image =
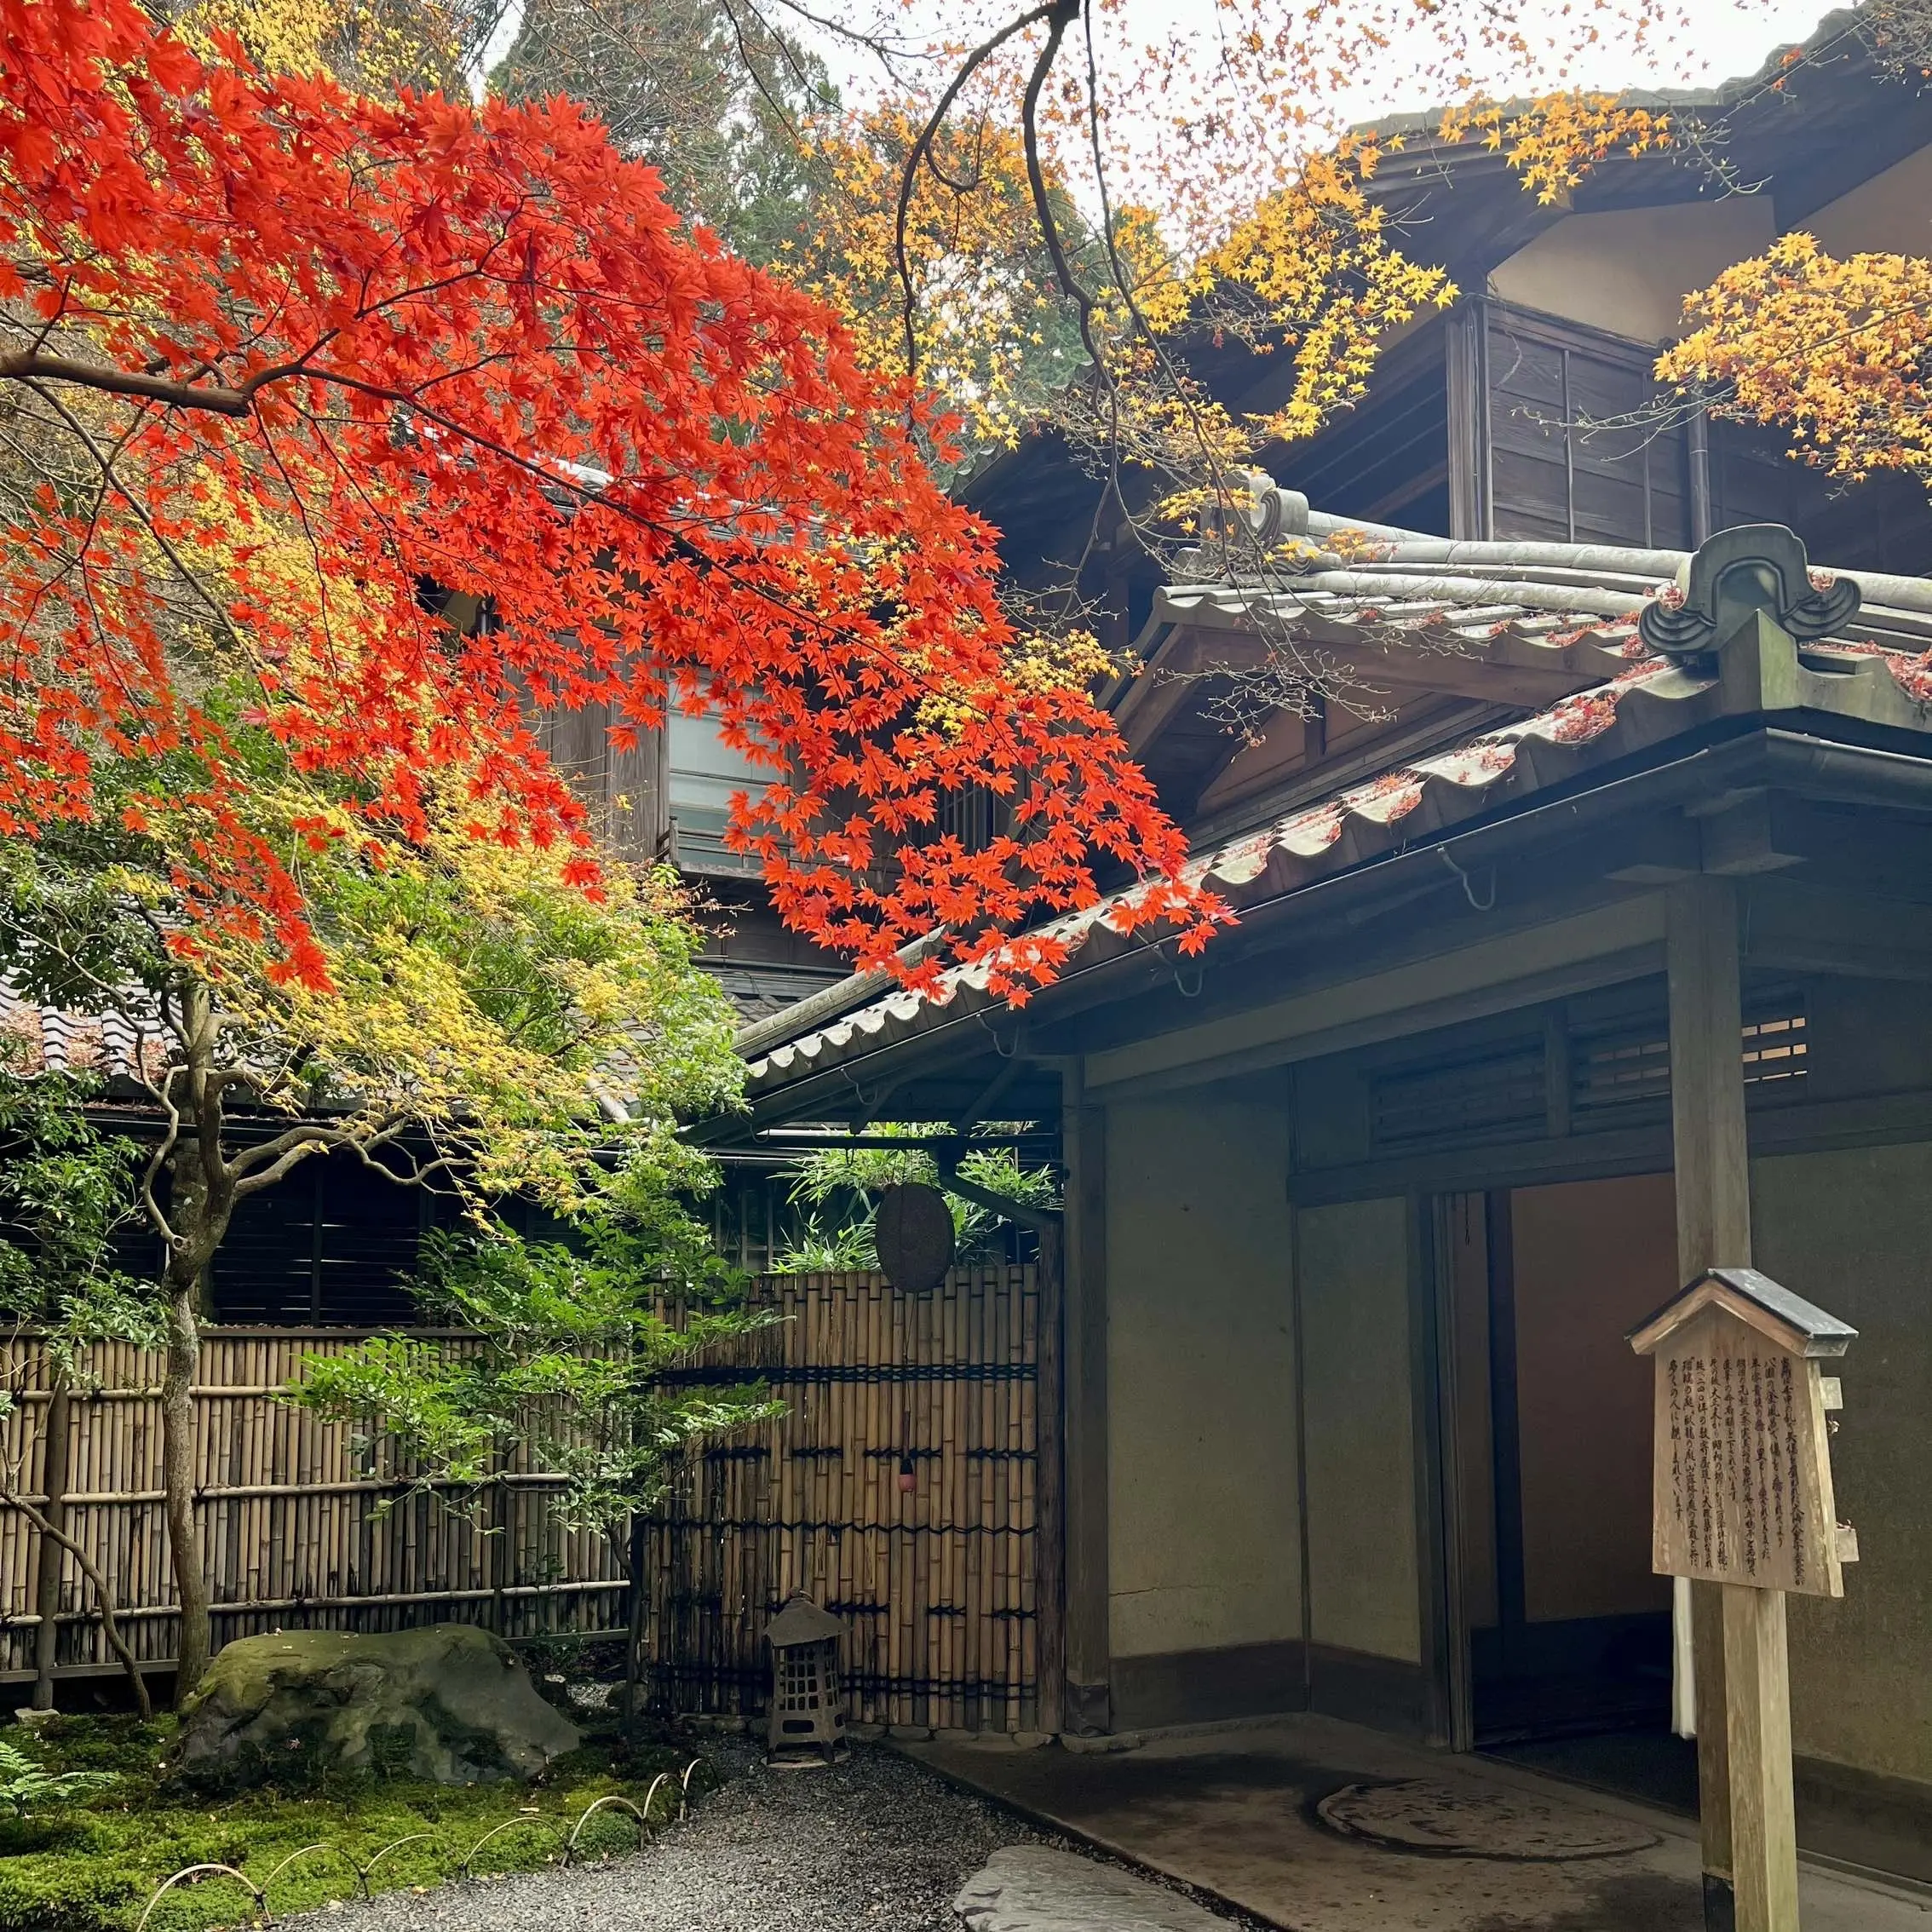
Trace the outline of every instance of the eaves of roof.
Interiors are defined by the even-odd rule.
[[[1322,572],[1267,603],[1255,587],[1223,583],[1174,587],[1164,595],[1169,620],[1238,629],[1262,623],[1389,652],[1442,652],[1504,666],[1537,662],[1597,665],[1607,676],[1527,717],[1382,773],[1196,853],[1188,876],[1210,885],[1237,913],[1481,820],[1502,819],[1558,788],[1587,789],[1591,773],[1640,761],[1656,748],[1733,717],[1800,711],[1932,739],[1931,584],[1897,578],[1864,579],[1894,602],[1869,607],[1845,635],[1795,648],[1781,635],[1731,645],[1716,661],[1683,663],[1649,654],[1638,633],[1638,613],[1657,594],[1606,580],[1635,576],[1629,561],[1686,562],[1674,554],[1568,550],[1569,562],[1520,566],[1515,579],[1497,579],[1496,547],[1413,538],[1381,579],[1316,587]],[[980,966],[952,969],[928,994],[859,975],[818,997],[811,1019],[783,1038],[777,1021],[740,1036],[753,1104],[818,1072],[894,1045],[951,1019],[998,1006]],[[1070,971],[1084,971],[1162,942],[1121,932],[1110,916],[1135,895],[1132,888],[1039,929],[1067,944]],[[1377,595],[1397,578],[1411,579],[1401,595]]]

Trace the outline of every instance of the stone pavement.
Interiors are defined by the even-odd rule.
[[[1688,1821],[1487,1761],[1430,1752],[1328,1719],[1298,1717],[1198,1734],[1152,1737],[1123,1751],[1021,1750],[983,1745],[907,1744],[909,1754],[1015,1809],[1293,1932],[1703,1932],[1697,1844]],[[1932,1893],[1914,1893],[1808,1864],[1800,1876],[1805,1932],[1932,1932]],[[1131,1919],[968,1918],[974,1932],[1032,1932],[1032,1926],[1132,1924]]]
[[[1021,1844],[994,1852],[983,1869],[966,1883],[953,1906],[969,1932],[1228,1932],[1228,1923],[1181,1895],[1120,1869],[1061,1849]]]

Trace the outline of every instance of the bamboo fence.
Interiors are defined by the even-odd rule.
[[[764,1624],[794,1589],[804,1589],[846,1621],[853,1714],[862,1721],[997,1729],[1035,1728],[1038,1648],[1033,1561],[1037,1474],[1038,1290],[1031,1266],[957,1271],[932,1295],[905,1296],[866,1274],[768,1278],[758,1291],[785,1319],[730,1344],[710,1368],[762,1377],[787,1406],[785,1416],[692,1456],[679,1471],[669,1503],[646,1522],[645,1657],[655,1701],[686,1711],[754,1713],[765,1701]],[[198,1507],[212,1595],[214,1642],[288,1627],[381,1630],[440,1619],[478,1622],[515,1641],[621,1636],[630,1613],[620,1563],[601,1534],[562,1529],[544,1504],[545,1479],[513,1460],[482,1495],[422,1490],[374,1472],[387,1464],[345,1428],[276,1400],[310,1356],[341,1354],[361,1338],[341,1329],[213,1327],[206,1331],[197,1396]],[[70,1406],[63,1524],[116,1588],[118,1615],[135,1655],[161,1670],[172,1660],[177,1622],[162,1506],[158,1359],[117,1343],[94,1350]],[[32,1503],[43,1500],[49,1373],[31,1337],[0,1343],[0,1374],[17,1400],[0,1421],[0,1457]],[[31,1678],[38,1641],[39,1535],[19,1509],[0,1504],[0,1678]],[[63,1558],[58,1592],[56,1676],[118,1671],[78,1566]]]
[[[380,1630],[442,1619],[486,1623],[511,1639],[623,1625],[624,1585],[604,1538],[560,1529],[542,1504],[543,1481],[512,1463],[483,1495],[411,1491],[407,1481],[378,1476],[379,1458],[355,1447],[353,1430],[275,1400],[310,1356],[345,1353],[361,1338],[342,1330],[208,1328],[196,1394],[198,1509],[211,1592],[214,1643],[277,1629],[313,1627]],[[158,1356],[109,1343],[84,1358],[82,1389],[71,1398],[63,1523],[115,1588],[117,1616],[135,1657],[164,1669],[174,1655],[177,1619],[163,1512]],[[32,1676],[40,1618],[35,1613],[40,1537],[20,1511],[0,1504],[0,1676]],[[0,1452],[33,1504],[44,1503],[49,1368],[31,1338],[15,1337],[0,1363],[16,1403],[0,1423]],[[56,1674],[73,1676],[119,1670],[103,1637],[93,1593],[69,1557],[60,1578]]]
[[[853,1717],[861,1722],[991,1730],[1038,1728],[1038,1622],[1034,1565],[1038,1481],[1038,1292],[1032,1265],[957,1270],[931,1295],[899,1295],[876,1274],[779,1277],[767,1284],[785,1320],[734,1346],[732,1359],[766,1378],[787,1406],[784,1417],[694,1456],[668,1508],[647,1527],[652,1592],[646,1628],[647,1658],[658,1700],[681,1711],[748,1712],[763,1708],[769,1672],[762,1627],[793,1590],[803,1590],[847,1624],[846,1667]]]

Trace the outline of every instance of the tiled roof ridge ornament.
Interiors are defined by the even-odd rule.
[[[1248,472],[1252,503],[1248,520],[1255,540],[1266,551],[1284,538],[1306,538],[1309,532],[1309,500],[1304,493],[1281,488],[1266,470],[1254,469]]]
[[[1676,659],[1699,656],[1719,647],[1756,611],[1764,612],[1797,643],[1815,642],[1844,626],[1860,609],[1860,593],[1854,581],[1810,567],[1804,544],[1793,531],[1781,524],[1737,526],[1711,536],[1680,569],[1676,581],[1642,608],[1638,617],[1639,635],[1652,650]]]

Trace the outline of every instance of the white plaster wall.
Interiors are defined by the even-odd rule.
[[[1829,252],[1839,256],[1864,252],[1893,252],[1921,255],[1932,251],[1932,148],[1921,149],[1808,216],[1785,225],[1813,234]]]
[[[1492,272],[1491,288],[1507,301],[1648,343],[1680,333],[1682,297],[1707,285],[1730,265],[1762,252],[1773,240],[1775,220],[1769,195],[1743,196],[1658,208],[1607,210],[1570,216],[1544,232]]]
[[[1300,1215],[1297,1245],[1302,1285],[1312,1639],[1389,1659],[1419,1662],[1421,1638],[1408,1303],[1407,1205],[1398,1197],[1307,1210]]]
[[[1831,1450],[1838,1515],[1858,1530],[1861,1561],[1847,1570],[1843,1601],[1793,1596],[1789,1602],[1794,1745],[1797,1752],[1885,1774],[1932,1782],[1932,1144],[1922,1143],[1757,1159],[1751,1168],[1754,1257],[1759,1268],[1860,1330],[1841,1366],[1845,1405]]]
[[[1110,1624],[1115,1656],[1146,1655],[1291,1639],[1301,1634],[1285,1110],[1192,1097],[1110,1107],[1107,1127]]]

